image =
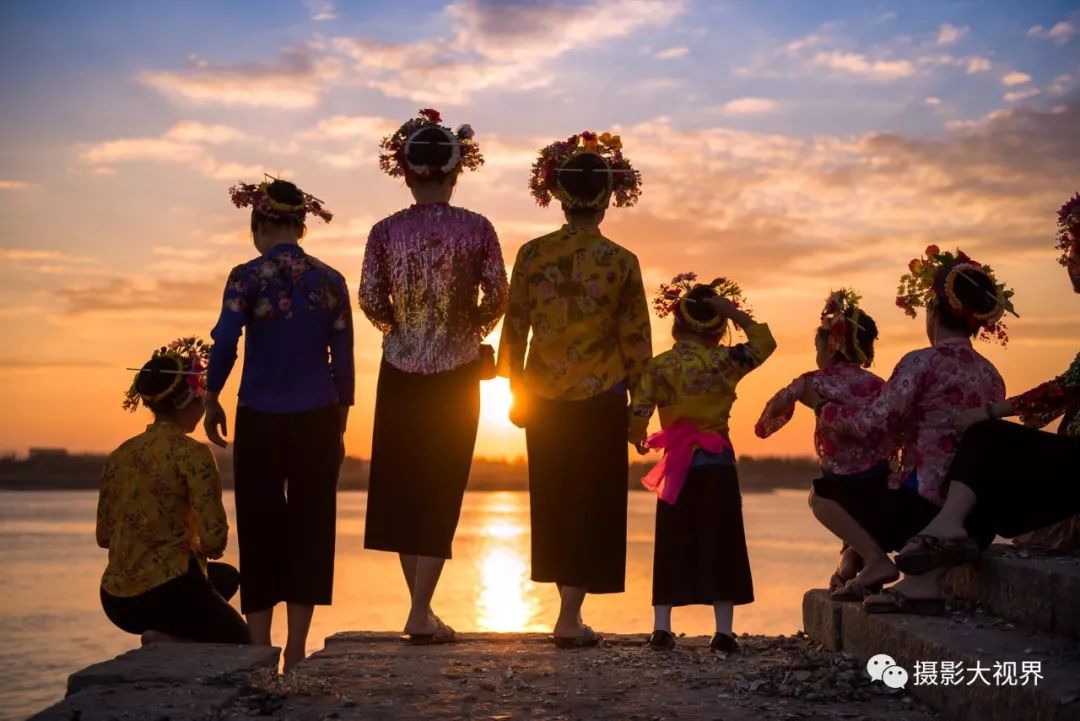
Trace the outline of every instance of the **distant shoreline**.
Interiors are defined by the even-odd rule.
[[[60,450],[36,451],[27,459],[0,458],[0,490],[37,491],[97,490],[105,458],[104,454],[70,454]],[[778,489],[807,490],[812,480],[820,474],[819,465],[811,458],[757,458],[745,456],[738,461],[741,488],[745,492],[767,492]],[[473,461],[468,487],[469,491],[524,491],[528,489],[528,469],[524,462],[478,458]],[[370,463],[365,459],[347,457],[342,466],[338,490],[367,490]],[[631,461],[627,486],[632,490],[643,490],[639,480],[656,461]],[[216,453],[224,488],[232,488],[232,461],[230,452]]]

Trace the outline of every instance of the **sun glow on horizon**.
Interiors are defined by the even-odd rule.
[[[491,380],[482,382],[480,386],[481,390],[481,404],[480,421],[487,429],[496,430],[511,430],[515,428],[508,417],[513,400],[508,379],[500,377]]]

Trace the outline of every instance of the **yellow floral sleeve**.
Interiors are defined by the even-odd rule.
[[[227,545],[228,524],[222,500],[222,490],[219,472],[211,451],[206,446],[199,444],[191,444],[186,452],[180,455],[177,463],[179,474],[187,484],[189,501],[198,544],[198,551],[204,556],[212,559],[221,558]]]
[[[510,379],[512,388],[520,383],[524,368],[530,327],[529,304],[529,290],[526,249],[524,245],[518,252],[511,274],[508,304],[500,340],[498,366],[499,374]]]
[[[648,308],[639,263],[636,257],[633,257],[619,298],[618,331],[620,350],[623,358],[630,387],[634,388],[652,356],[651,331]]]
[[[106,461],[100,481],[96,528],[96,540],[99,547],[108,549],[113,533],[113,498],[115,494],[115,470],[113,465],[110,461]]]

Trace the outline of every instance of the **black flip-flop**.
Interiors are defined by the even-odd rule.
[[[886,588],[877,596],[882,600],[873,600],[873,597],[869,597],[863,601],[863,608],[866,613],[873,614],[904,614],[928,616],[942,616],[945,611],[945,602],[944,598],[919,599],[910,597],[900,591],[893,588]]]
[[[938,568],[957,566],[973,561],[980,555],[977,543],[969,537],[953,539],[941,539],[929,535],[921,534],[913,537],[906,545],[914,545],[910,550],[901,551],[894,559],[895,564],[904,574],[921,575]]]
[[[553,640],[557,648],[563,649],[584,648],[594,647],[600,644],[604,637],[597,634],[588,626],[583,626],[583,630],[580,635],[572,637],[565,637],[553,636]]]

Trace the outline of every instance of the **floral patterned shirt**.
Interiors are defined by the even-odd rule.
[[[444,203],[414,205],[377,223],[370,232],[365,251],[359,295],[360,308],[384,335],[383,350],[385,360],[395,367],[409,373],[430,374],[452,370],[477,359],[481,341],[492,331],[507,308],[507,279],[501,247],[492,224],[482,215]]]
[[[690,421],[702,432],[727,434],[730,412],[736,397],[735,386],[748,373],[762,364],[775,351],[776,343],[767,324],[756,323],[745,329],[748,342],[731,346],[712,346],[696,340],[678,340],[674,347],[650,360],[633,392],[629,438],[631,443],[638,443],[645,439],[649,420],[655,408],[659,408],[661,426],[666,428],[678,420]]]
[[[237,358],[237,345],[242,332],[245,336],[245,357],[239,393],[239,403],[261,412],[274,413],[302,412],[334,404],[351,406],[354,401],[353,326],[347,287],[341,273],[306,253],[296,244],[279,244],[263,255],[233,269],[227,281],[220,318],[211,335],[214,341],[207,376],[208,390],[218,392],[223,388]]]
[[[1059,416],[1063,416],[1058,432],[1063,435],[1080,436],[1080,354],[1078,354],[1067,370],[1056,378],[1011,399],[1010,403],[1013,409],[1025,424],[1040,428],[1047,425]]]
[[[102,579],[102,586],[109,595],[125,597],[138,595],[188,572],[190,555],[194,554],[205,571],[206,558],[220,558],[226,547],[228,528],[217,465],[209,449],[186,435],[179,427],[168,423],[154,423],[145,432],[127,441],[107,457],[101,479],[97,512],[96,536],[98,545],[108,550],[108,564]]]
[[[800,399],[810,387],[823,399],[855,404],[866,403],[875,398],[886,383],[882,378],[854,363],[843,362],[824,369],[804,373],[778,392],[768,401],[755,427],[755,434],[760,438],[767,438],[789,422]],[[864,439],[848,435],[834,427],[829,420],[819,415],[816,422],[814,438],[816,450],[823,470],[836,475],[851,475],[867,471],[883,462],[891,461],[895,454],[894,444],[887,436],[882,435],[876,443],[867,443]]]
[[[901,468],[890,478],[890,486],[897,489],[916,474],[919,495],[940,506],[944,501],[941,490],[957,448],[959,438],[954,423],[959,412],[1005,398],[1005,384],[996,368],[973,349],[969,339],[951,337],[931,347],[911,352],[904,356],[877,397],[868,403],[827,402],[821,411],[822,419],[837,431],[876,444],[885,435],[901,450]]]
[[[564,225],[560,230],[525,243],[517,254],[510,285],[510,302],[499,350],[499,372],[510,378],[512,387],[524,388],[540,397],[557,400],[583,400],[627,382],[633,387],[651,355],[651,334],[648,309],[637,256],[611,241],[594,228],[573,230]]]

